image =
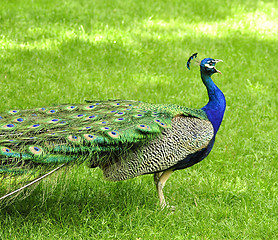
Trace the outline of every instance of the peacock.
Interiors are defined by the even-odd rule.
[[[207,89],[209,101],[202,109],[194,109],[172,104],[152,104],[139,101],[127,100],[87,101],[83,104],[67,104],[23,110],[12,110],[0,114],[0,184],[2,179],[16,179],[18,183],[24,178],[24,185],[18,189],[0,198],[2,200],[49,175],[62,167],[85,162],[91,168],[99,167],[103,172],[105,179],[112,181],[120,181],[146,174],[154,174],[154,180],[162,210],[167,205],[163,193],[163,187],[170,176],[174,171],[190,167],[204,159],[210,152],[214,144],[216,135],[222,121],[225,110],[226,104],[224,95],[210,77],[215,73],[221,73],[214,65],[222,60],[206,58],[199,62],[202,81]],[[197,57],[197,52],[188,58],[187,64],[188,70],[192,60]]]

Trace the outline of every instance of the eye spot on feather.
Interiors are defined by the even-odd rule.
[[[23,122],[25,120],[22,118],[18,118],[13,121],[15,122]]]
[[[166,124],[162,122],[160,122],[159,125],[164,128],[167,128],[167,124]]]
[[[124,121],[126,119],[124,118],[118,118],[114,120],[117,122]]]
[[[139,118],[145,116],[142,114],[136,114],[138,115],[134,115],[134,117]]]
[[[115,138],[119,138],[120,136],[119,131],[118,133],[115,129],[114,131],[111,131],[107,133],[110,137]]]
[[[126,111],[130,111],[132,109],[127,108],[129,109],[125,109]]]
[[[95,105],[100,105],[100,103],[95,103]]]
[[[148,130],[151,128],[147,125],[141,124],[136,126],[138,127],[136,128],[143,130]]]
[[[11,114],[15,114],[19,112],[18,110],[10,110],[9,113]]]
[[[56,112],[55,110],[50,110],[46,113],[51,114],[52,114]]]
[[[32,125],[28,128],[37,128],[41,125],[39,124],[35,124],[33,125]]]
[[[116,113],[118,111],[113,110],[109,112],[113,113]]]
[[[38,109],[41,111],[45,111],[47,109],[43,107]]]
[[[56,123],[60,120],[58,119],[53,119],[48,122],[50,123]]]
[[[1,149],[3,153],[9,153],[13,151],[9,148],[4,147]]]
[[[84,114],[80,114],[73,116],[73,118],[79,118],[85,116]]]
[[[72,106],[67,106],[66,109],[69,110],[73,110],[77,108],[77,106],[76,106],[70,105]]]
[[[125,114],[125,112],[119,112],[114,115],[116,116],[121,116]]]
[[[92,115],[88,117],[87,116],[86,120],[95,120],[97,117],[97,115]]]
[[[2,115],[1,117],[0,115],[0,120],[3,119]]]
[[[80,141],[80,137],[78,136],[73,135],[69,135],[68,138],[69,141],[74,142]]]
[[[91,134],[85,134],[83,135],[85,139],[91,141],[96,139],[96,136]]]
[[[66,124],[66,121],[61,121],[60,124]]]
[[[167,128],[167,124],[163,123],[160,119],[154,119],[155,122],[160,126],[164,128]]]
[[[32,116],[35,117],[38,115],[34,113],[33,112]]]
[[[102,127],[101,130],[106,131],[112,129],[109,127]]]
[[[34,154],[34,155],[38,155],[42,154],[43,150],[41,147],[35,146],[30,146],[29,148],[30,152]]]
[[[2,127],[2,128],[9,129],[13,128],[17,125],[13,124],[7,124],[3,126]]]
[[[88,105],[90,106],[86,106],[85,109],[89,110],[95,108],[97,106],[93,105]]]

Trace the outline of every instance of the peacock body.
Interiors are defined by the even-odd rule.
[[[0,114],[0,178],[24,176],[41,176],[61,165],[77,164],[86,161],[90,167],[98,167],[102,169],[106,179],[113,181],[119,181],[135,177],[140,175],[154,173],[157,188],[162,208],[166,205],[162,190],[167,179],[173,171],[189,167],[205,158],[211,150],[225,110],[225,99],[223,94],[210,78],[213,73],[218,72],[215,67],[217,60],[206,58],[200,62],[201,76],[208,91],[209,101],[207,105],[201,109],[192,109],[176,105],[158,104],[151,104],[138,101],[115,100],[103,101],[87,101],[86,104],[63,105],[24,110],[13,110]]]

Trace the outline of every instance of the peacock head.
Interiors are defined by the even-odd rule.
[[[218,62],[222,62],[222,60],[209,58],[206,58],[199,62],[201,72],[210,76],[215,73],[221,73],[220,71],[216,69],[215,64]],[[190,64],[191,60],[192,60],[197,57],[197,53],[195,53],[191,56],[190,56],[187,62],[187,67],[190,71]]]
[[[203,73],[205,73],[210,76],[215,73],[220,73],[221,75],[221,72],[220,71],[216,69],[215,64],[218,62],[222,62],[222,60],[209,58],[206,58],[202,60],[200,64],[200,71]]]

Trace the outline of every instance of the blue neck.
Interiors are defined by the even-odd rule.
[[[201,109],[204,110],[212,124],[214,129],[214,134],[215,136],[221,124],[223,117],[225,111],[226,105],[225,97],[221,90],[215,85],[210,76],[206,74],[201,71],[201,75],[203,82],[207,89],[209,98],[209,102]]]

